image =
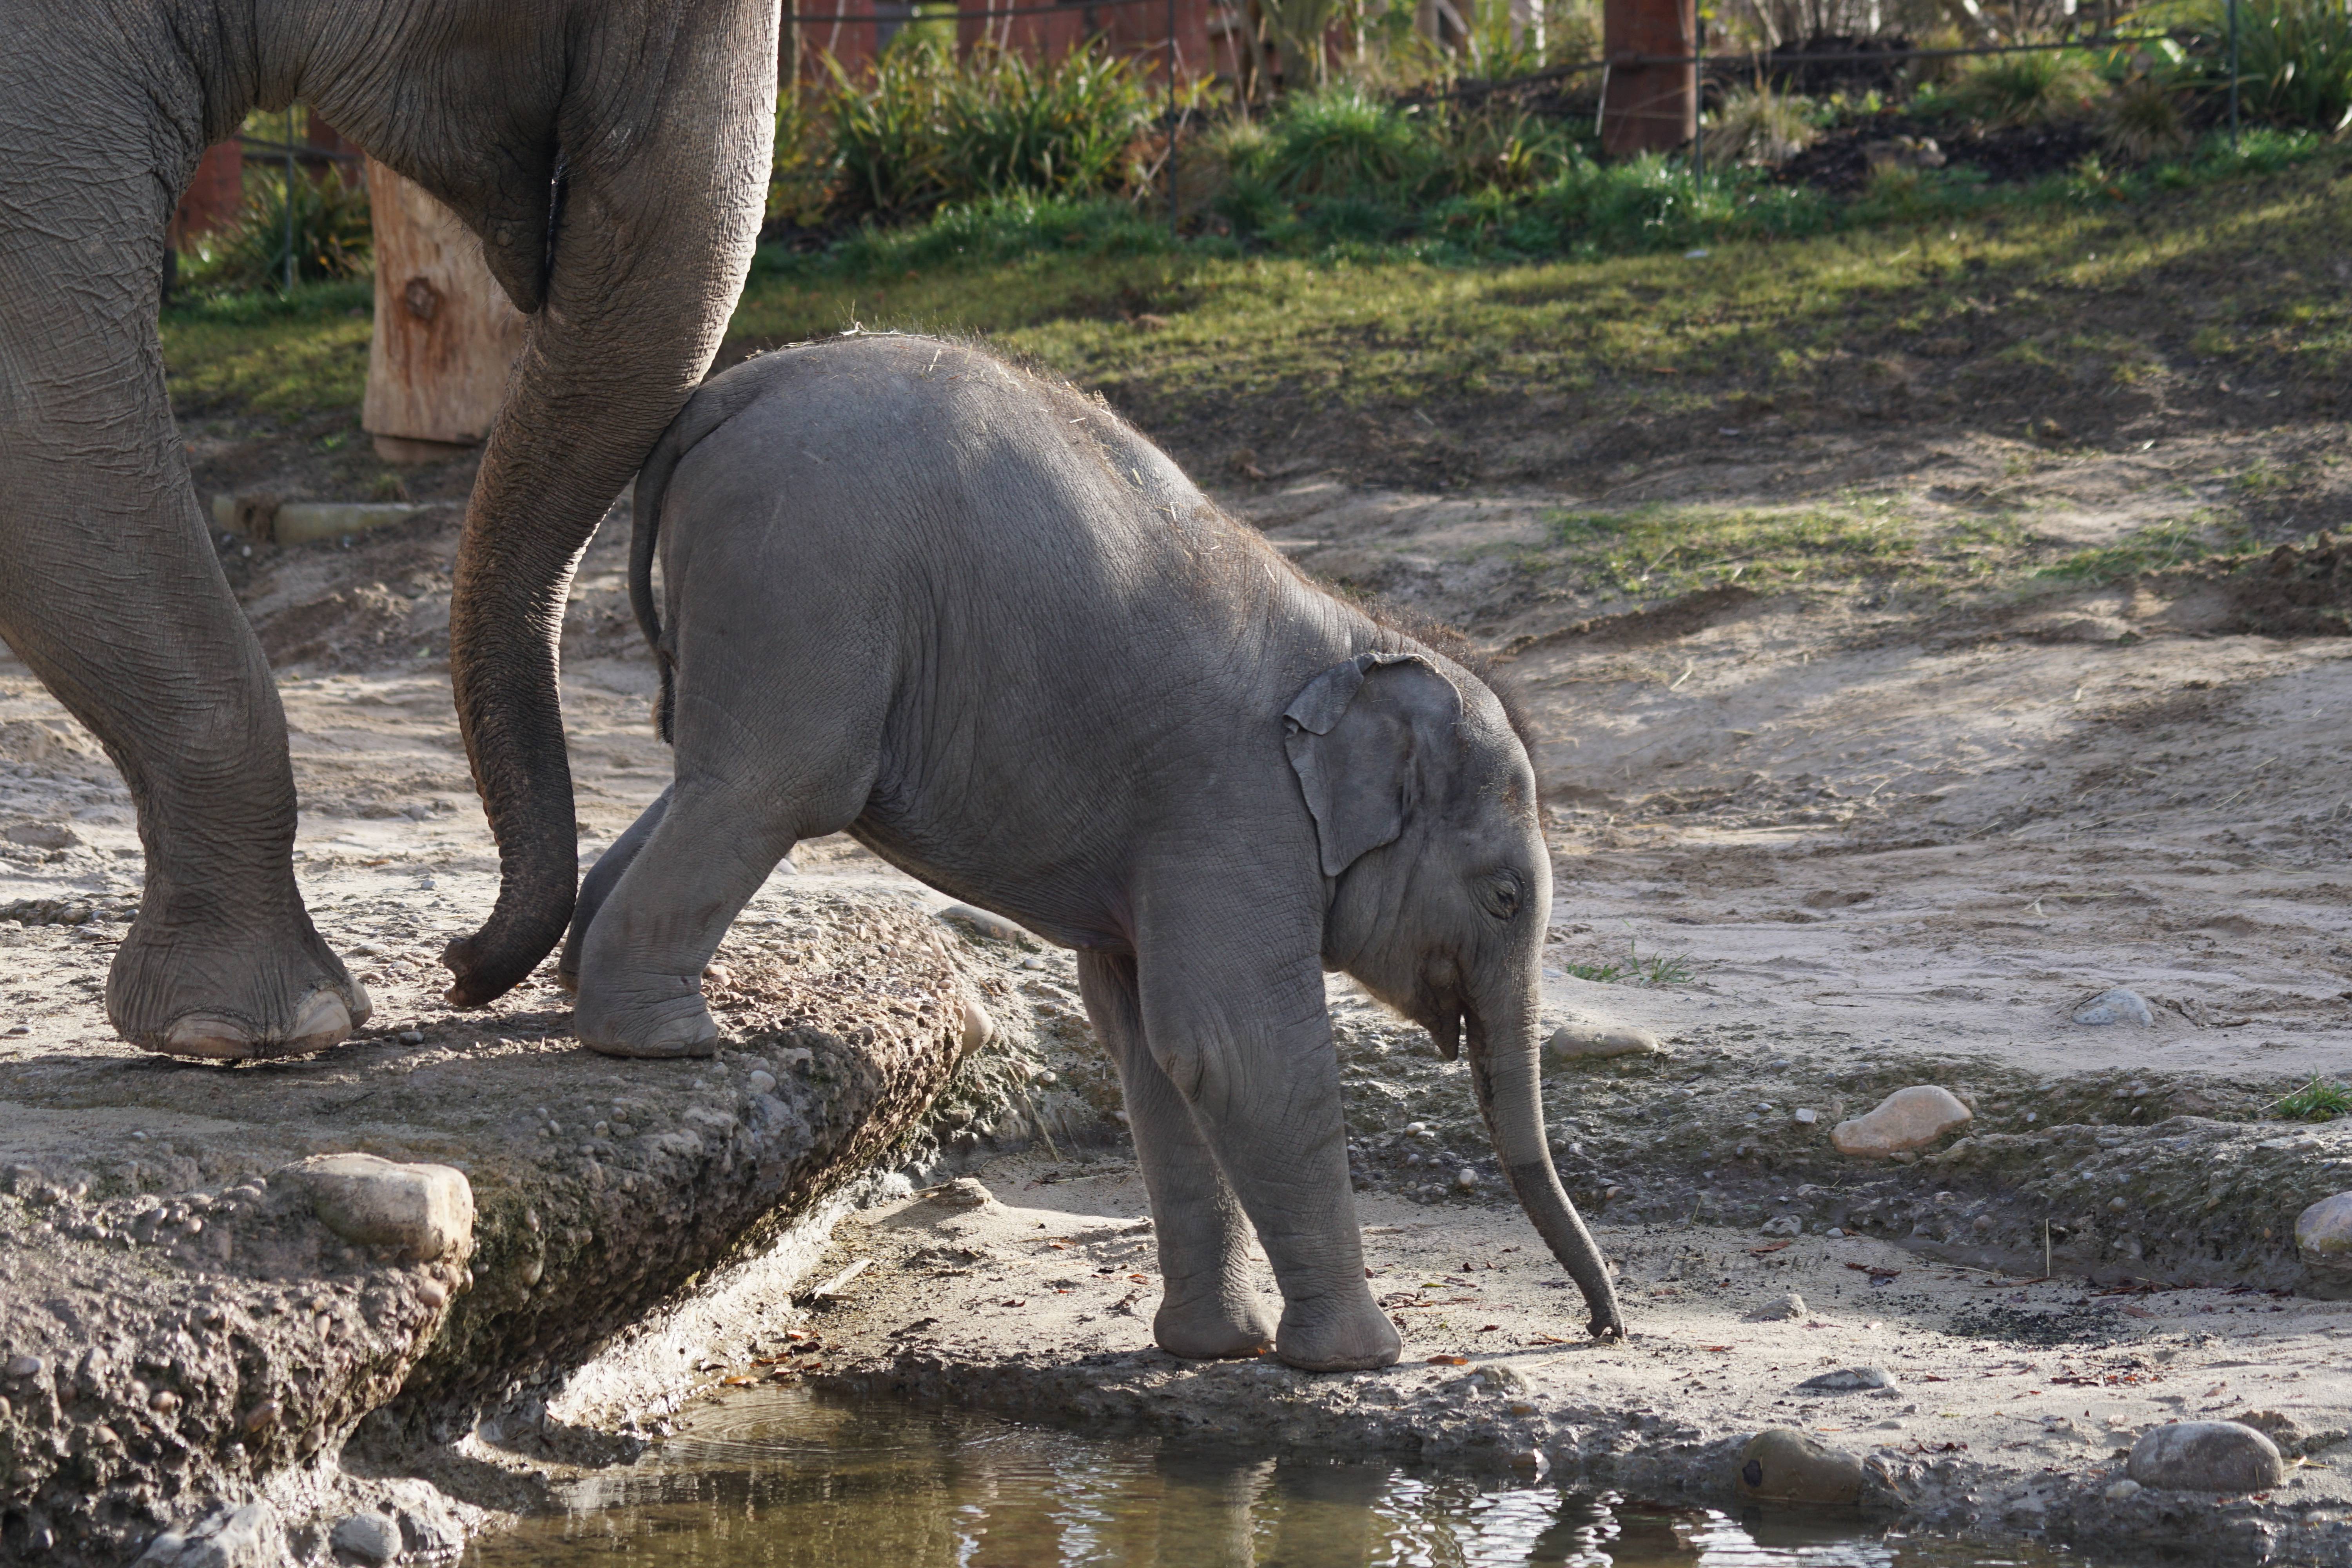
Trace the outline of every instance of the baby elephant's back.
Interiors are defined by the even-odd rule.
[[[874,629],[920,627],[926,639],[983,639],[998,659],[1027,664],[1021,645],[1033,643],[1040,667],[1062,667],[1097,637],[1131,655],[1163,640],[1195,637],[1260,595],[1242,584],[1286,574],[1260,539],[1222,516],[1173,464],[1099,403],[959,344],[919,336],[851,337],[761,355],[714,378],[698,392],[663,446],[681,447],[657,510],[670,575],[737,578],[722,594],[762,583]]]

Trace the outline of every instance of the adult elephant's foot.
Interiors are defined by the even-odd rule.
[[[158,1054],[219,1060],[261,1060],[312,1054],[341,1042],[369,1017],[373,1005],[364,987],[349,974],[302,918],[299,931],[273,942],[249,934],[214,942],[194,937],[142,918],[117,951],[107,986],[110,1019],[127,1041]]]
[[[720,1032],[706,1008],[697,983],[672,980],[659,986],[652,996],[591,977],[580,981],[573,1021],[574,1035],[583,1046],[597,1053],[618,1058],[658,1059],[712,1057],[716,1052]]]
[[[1172,1289],[1157,1310],[1153,1323],[1153,1340],[1163,1350],[1181,1358],[1198,1360],[1246,1359],[1260,1355],[1276,1342],[1276,1327],[1262,1305],[1251,1297],[1223,1290],[1182,1300]]]
[[[1306,1371],[1323,1372],[1365,1370],[1395,1364],[1402,1353],[1402,1342],[1395,1327],[1367,1293],[1358,1292],[1350,1299],[1287,1303],[1276,1339],[1276,1356],[1285,1363]]]

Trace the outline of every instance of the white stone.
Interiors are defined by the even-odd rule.
[[[1767,1220],[1760,1227],[1761,1234],[1773,1237],[1794,1237],[1802,1233],[1802,1220],[1793,1214],[1783,1214]]]
[[[772,1075],[763,1070],[754,1070],[746,1079],[748,1091],[755,1095],[770,1093],[775,1089],[776,1081]]]
[[[1877,1157],[1923,1147],[1972,1120],[1972,1113],[1955,1095],[1938,1086],[1914,1086],[1897,1090],[1864,1116],[1840,1122],[1831,1132],[1832,1144],[1841,1152],[1860,1157]]]
[[[2094,1027],[2124,1023],[2150,1027],[2154,1022],[2153,1013],[2146,1000],[2129,989],[2118,987],[2104,993],[2075,1011],[2072,1016],[2075,1023]]]
[[[443,1164],[397,1163],[362,1152],[317,1156],[299,1163],[281,1172],[304,1188],[320,1220],[348,1242],[392,1249],[406,1260],[425,1261],[470,1256],[475,1212],[469,1184],[462,1173]]]
[[[2116,1481],[2105,1489],[2104,1496],[2109,1502],[2127,1502],[2144,1489],[2140,1483],[2125,1478]]]
[[[962,1051],[967,1054],[977,1050],[987,1043],[995,1032],[992,1020],[986,1011],[976,1000],[966,998],[962,1005],[962,1026],[960,1044]]]
[[[1561,1024],[1548,1039],[1547,1049],[1553,1058],[1563,1060],[1599,1059],[1664,1053],[1665,1047],[1659,1037],[1651,1031],[1635,1026],[1578,1019]]]
[[[1800,1294],[1792,1291],[1767,1303],[1749,1315],[1749,1321],[1789,1321],[1804,1320],[1808,1315],[1808,1307]]]
[[[1793,1112],[1793,1118],[1798,1123],[1810,1126],[1815,1124],[1819,1119],[1818,1110],[1809,1108],[1800,1108]]]
[[[402,1550],[402,1534],[395,1521],[380,1514],[363,1513],[346,1517],[334,1527],[331,1539],[333,1549],[373,1564],[391,1563]]]
[[[2231,1420],[2171,1423],[2145,1433],[2133,1447],[2127,1467],[2129,1478],[2146,1487],[2238,1494],[2263,1491],[2276,1486],[2284,1474],[2284,1458],[2269,1436],[2252,1427]]]

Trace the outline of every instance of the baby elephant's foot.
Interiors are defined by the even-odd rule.
[[[720,1032],[708,1012],[697,984],[680,980],[668,983],[678,988],[666,997],[630,996],[592,978],[582,981],[574,1014],[574,1035],[584,1047],[606,1056],[638,1058],[709,1058],[715,1054]]]
[[[1402,1342],[1395,1327],[1367,1294],[1359,1294],[1353,1300],[1287,1304],[1275,1341],[1277,1359],[1301,1370],[1318,1372],[1365,1370],[1395,1364],[1402,1353]]]
[[[1156,1312],[1153,1324],[1153,1340],[1164,1351],[1187,1360],[1254,1359],[1274,1345],[1276,1332],[1268,1314],[1255,1300],[1222,1293],[1181,1301],[1171,1291]]]

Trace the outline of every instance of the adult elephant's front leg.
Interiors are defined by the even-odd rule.
[[[291,875],[295,804],[283,713],[262,652],[219,570],[165,403],[154,326],[158,251],[137,216],[154,183],[125,156],[118,188],[84,189],[48,172],[0,169],[0,208],[24,219],[0,227],[0,636],[109,749],[133,795],[147,859],[141,914],[113,960],[107,997],[112,1023],[133,1044],[171,1054],[243,1059],[316,1051],[341,1039],[369,1013],[369,1001],[313,930]],[[124,220],[110,251],[97,219],[103,214]]]
[[[1391,1365],[1401,1353],[1401,1339],[1367,1289],[1348,1164],[1340,1089],[1311,924],[1286,916],[1282,900],[1255,890],[1227,899],[1206,886],[1148,901],[1150,913],[1139,937],[1138,970],[1146,1037],[1154,1058],[1189,1106],[1266,1252],[1285,1300],[1275,1348],[1283,1362],[1309,1371],[1345,1370]]]

